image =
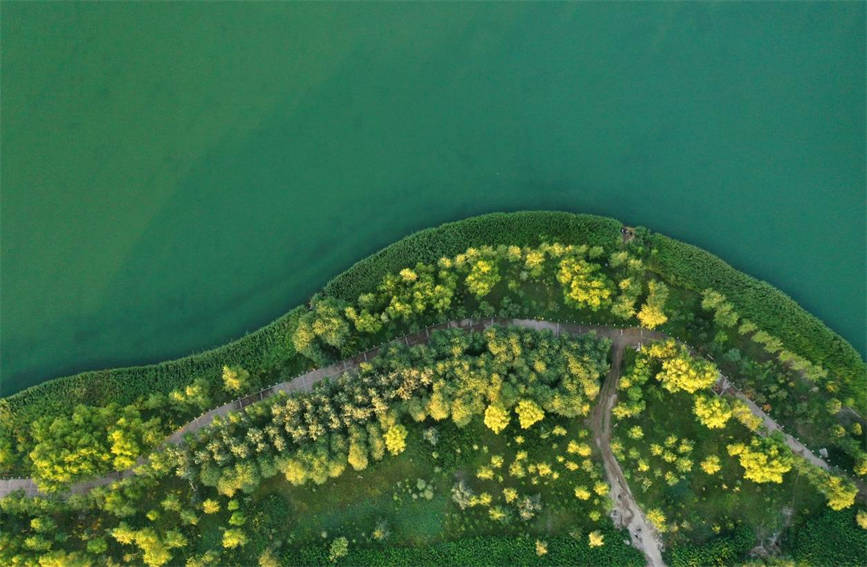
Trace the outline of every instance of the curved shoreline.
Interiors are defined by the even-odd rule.
[[[402,258],[410,254],[435,256],[482,242],[496,245],[501,240],[516,243],[535,230],[535,239],[593,242],[612,244],[620,239],[621,222],[611,217],[556,211],[522,211],[510,213],[491,213],[468,218],[415,232],[358,261],[325,284],[321,294],[355,301],[358,284],[353,285],[351,280],[362,280],[363,287],[379,280],[381,267],[403,268]],[[234,364],[245,352],[259,350],[272,343],[303,310],[305,306],[299,305],[263,327],[218,347],[179,358],[143,365],[83,371],[76,374],[51,378],[0,398],[14,411],[32,404],[40,405],[40,399],[54,395],[66,398],[79,396],[91,381],[108,378],[124,385],[134,375],[150,373],[156,380],[181,374],[203,373],[226,364]],[[792,318],[797,319],[806,344],[822,343],[819,351],[844,358],[843,366],[850,372],[867,376],[867,365],[851,344],[779,289],[733,268],[720,258],[702,249],[657,233],[647,233],[654,246],[661,246],[669,257],[675,252],[684,258],[683,262],[695,264],[696,271],[710,271],[717,281],[735,281],[746,292],[744,297],[728,295],[737,304],[776,303],[777,309],[789,310],[787,324],[792,325]],[[671,267],[676,263],[669,258],[665,260],[672,273],[656,272],[664,278],[689,279],[689,275]],[[694,281],[689,289],[709,287],[705,281]],[[810,354],[802,352],[802,345],[792,345],[793,350],[810,359]],[[118,387],[118,393],[123,394],[126,388]]]

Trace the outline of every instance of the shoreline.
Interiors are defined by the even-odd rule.
[[[390,252],[403,253],[402,249],[428,243],[439,232],[449,237],[469,224],[502,224],[497,221],[520,225],[527,217],[539,222],[551,217],[561,220],[571,220],[578,224],[592,223],[596,229],[604,229],[595,237],[605,239],[609,245],[615,240],[623,240],[621,231],[625,226],[616,219],[601,216],[557,211],[523,211],[512,213],[491,213],[448,223],[413,233],[360,260],[333,278],[322,287],[320,294],[354,300],[358,297],[346,297],[348,289],[343,281],[357,276],[357,272],[364,271],[370,280],[370,264],[389,256]],[[177,367],[194,366],[200,372],[206,370],[202,366],[222,366],[221,362],[210,359],[231,358],[232,351],[248,349],[258,339],[272,334],[305,309],[309,299],[261,327],[238,338],[213,348],[176,358],[145,364],[86,370],[73,374],[56,376],[0,397],[14,407],[19,399],[36,393],[38,389],[61,387],[102,375],[124,375],[166,371],[173,373],[184,370]],[[867,372],[867,364],[857,349],[843,337],[797,303],[781,290],[732,267],[713,254],[691,244],[657,233],[649,233],[659,244],[681,250],[686,254],[720,266],[731,274],[736,274],[755,287],[770,289],[776,300],[793,309],[797,316],[812,324],[816,333],[823,334],[845,352],[841,354],[851,360],[863,372]],[[729,296],[730,300],[738,304],[743,298]],[[665,277],[664,273],[656,272]]]

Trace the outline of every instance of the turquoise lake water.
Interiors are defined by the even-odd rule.
[[[299,303],[349,264],[414,230],[482,212],[527,209],[557,209],[610,215],[630,224],[642,224],[712,251],[736,267],[779,286],[865,353],[865,341],[865,3],[442,4],[2,3],[2,200],[0,330],[2,395],[61,374],[87,369],[156,361],[211,347],[258,327]]]

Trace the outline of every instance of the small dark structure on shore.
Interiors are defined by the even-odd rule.
[[[624,243],[630,242],[635,236],[635,231],[634,227],[623,226],[620,231]]]

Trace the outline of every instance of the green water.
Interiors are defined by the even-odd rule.
[[[54,376],[84,369],[154,361],[213,346],[260,326],[299,302],[352,262],[418,228],[493,210],[558,209],[604,214],[647,226],[706,248],[743,270],[776,284],[865,352],[865,3],[445,4],[2,3],[2,11],[2,388],[3,395]]]

